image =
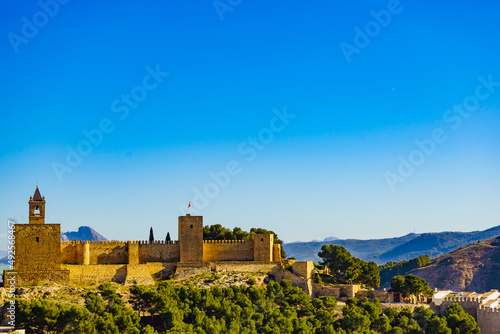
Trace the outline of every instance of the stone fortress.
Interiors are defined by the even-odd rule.
[[[14,233],[15,241],[15,260],[13,270],[4,271],[4,284],[7,289],[13,282],[15,286],[38,285],[52,283],[66,284],[75,283],[93,283],[114,282],[128,284],[154,284],[155,280],[166,279],[170,277],[179,278],[216,271],[251,272],[267,273],[273,275],[278,282],[283,279],[290,280],[293,286],[299,287],[311,296],[332,296],[340,300],[344,300],[350,297],[377,299],[386,303],[394,303],[393,292],[364,290],[358,285],[323,286],[313,280],[316,274],[314,263],[309,261],[299,262],[281,259],[281,245],[274,243],[273,234],[256,234],[253,241],[203,240],[203,218],[199,216],[181,216],[178,220],[178,241],[165,242],[127,241],[61,241],[60,224],[45,224],[45,198],[41,196],[37,186],[34,194],[29,201],[29,224],[16,224]],[[468,292],[454,293],[450,291],[438,291],[433,298],[433,303],[437,312],[441,314],[450,303],[457,303],[476,319],[483,334],[500,334],[500,292],[493,290],[487,293],[479,294]],[[291,265],[291,270],[284,269],[284,265]]]
[[[178,217],[178,241],[165,242],[127,241],[61,241],[60,224],[45,224],[45,197],[42,197],[37,185],[34,195],[29,199],[29,224],[15,224],[15,259],[13,269],[4,272],[4,281],[7,287],[14,278],[16,286],[50,283],[68,284],[72,282],[115,282],[129,284],[153,284],[155,280],[165,279],[173,276],[179,278],[211,271],[269,272],[281,266],[281,245],[274,243],[274,236],[270,234],[256,234],[253,241],[233,240],[203,240],[203,217],[189,215]]]
[[[473,316],[477,322],[482,334],[500,334],[500,292],[497,290],[492,290],[486,293],[464,292],[455,292],[448,290],[436,291],[432,301],[437,305],[437,311],[441,313],[449,306],[454,303],[456,303],[462,307],[464,311]]]

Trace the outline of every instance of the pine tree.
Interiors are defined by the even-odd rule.
[[[150,229],[149,242],[154,242],[154,237],[153,230],[152,226]]]
[[[172,240],[171,239],[169,232],[167,232],[166,239],[164,239],[168,242]]]

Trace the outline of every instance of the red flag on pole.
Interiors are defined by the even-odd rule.
[[[188,205],[188,210],[191,206],[191,200]]]

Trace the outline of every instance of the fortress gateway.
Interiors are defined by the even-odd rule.
[[[280,264],[281,245],[274,243],[273,234],[256,234],[253,241],[231,240],[203,240],[203,217],[186,215],[178,217],[178,241],[165,242],[127,241],[61,241],[60,224],[45,224],[45,197],[42,197],[37,187],[34,194],[29,201],[29,224],[16,224],[14,233],[15,239],[15,260],[13,270],[4,271],[5,286],[10,285],[9,280],[15,277],[15,286],[52,283],[67,284],[71,282],[94,282],[98,283],[111,281],[128,284],[153,284],[155,280],[165,279],[174,275],[178,278],[205,272],[225,270],[232,271],[270,272]]]

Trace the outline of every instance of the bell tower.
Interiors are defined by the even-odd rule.
[[[35,194],[31,197],[30,195],[29,206],[29,224],[45,224],[45,197],[42,197],[39,191],[38,186],[36,186]]]
[[[53,282],[61,284],[69,284],[70,279],[69,270],[61,268],[61,241],[60,224],[45,224],[45,198],[41,196],[37,186],[34,194],[29,201],[29,224],[15,224],[14,236],[16,255],[12,270],[4,270],[4,283],[6,287],[14,284],[15,286],[38,285]]]

